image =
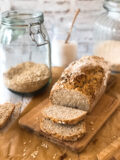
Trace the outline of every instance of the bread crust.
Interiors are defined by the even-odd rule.
[[[50,106],[42,109],[41,112],[44,118],[48,119],[56,123],[61,124],[65,124],[74,125],[78,123],[82,120],[85,119],[87,112],[85,111],[80,110],[72,108],[62,106],[58,106],[54,105],[55,106]],[[66,115],[70,114],[68,112],[70,112],[70,109],[75,115],[75,112],[79,112],[79,115],[76,115],[76,118],[74,115],[74,117],[70,115],[69,116],[68,118],[68,115],[66,119],[65,114],[68,114]],[[55,113],[52,114],[47,113],[47,112],[46,110],[50,108],[52,108],[52,109],[52,113],[53,111]],[[58,117],[55,115],[58,114],[62,115],[62,114],[64,115],[60,117],[60,116]],[[62,111],[61,113],[61,109],[62,107]],[[53,110],[56,110],[56,112],[54,111]],[[66,110],[67,110],[69,111],[66,112]]]
[[[59,105],[63,105],[71,107],[77,107],[82,110],[89,111],[89,112],[92,111],[92,110],[99,100],[105,91],[107,84],[108,81],[110,76],[110,66],[103,58],[95,56],[87,56],[85,57],[84,57],[79,60],[72,62],[63,72],[60,78],[54,85],[51,91],[50,96],[50,100],[52,103],[53,104]],[[69,80],[74,81],[75,77],[78,76],[79,76],[85,72],[83,71],[87,68],[94,68],[99,66],[104,70],[104,74],[102,82],[100,87],[98,87],[94,94],[94,97],[91,97],[72,88],[72,84],[70,87],[71,87],[70,89],[66,88],[65,88],[64,84],[66,79],[71,79]],[[64,100],[58,101],[59,98],[56,98],[56,93],[58,96],[58,92],[62,91],[60,90],[64,90],[66,92],[68,89],[68,94],[69,94],[74,91],[74,94],[72,98],[68,102],[73,101],[73,100],[78,91],[81,98],[81,94],[86,100],[86,107],[79,105],[81,104],[75,105],[77,104],[73,102],[71,105],[66,103],[62,102]],[[60,98],[63,99],[65,99],[65,97]],[[84,105],[84,102],[83,103]]]

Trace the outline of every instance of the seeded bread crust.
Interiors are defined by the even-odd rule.
[[[0,128],[3,128],[6,124],[8,120],[12,114],[14,110],[15,106],[15,105],[10,103],[6,103],[1,105],[0,106]]]
[[[84,136],[86,132],[86,125],[84,121],[81,122],[76,125],[67,125],[59,124],[55,123],[50,120],[43,118],[40,123],[40,128],[42,131],[42,132],[59,140],[66,141],[76,141]]]
[[[85,117],[87,113],[88,112],[77,109],[63,106],[53,105],[54,106],[50,106],[42,109],[41,114],[42,112],[43,117],[45,117],[45,118],[50,120],[56,123],[63,124],[75,125],[76,124],[85,118]]]
[[[73,62],[65,69],[60,78],[55,84],[52,89],[50,95],[50,100],[52,103],[52,104],[65,106],[72,107],[76,107],[82,110],[91,112],[92,110],[101,97],[105,91],[109,77],[110,77],[110,66],[103,58],[95,56],[87,56],[85,57],[84,57],[79,60]],[[102,81],[101,79],[100,84],[100,85],[96,87],[96,89],[92,92],[88,93],[84,92],[81,91],[82,85],[80,84],[81,82],[81,78],[88,75],[85,71],[90,69],[94,71],[95,70],[93,69],[100,70],[98,77],[101,72]],[[78,77],[79,83],[77,88],[74,88],[75,81]],[[67,82],[70,81],[70,82],[68,85]],[[85,82],[83,78],[83,83]]]

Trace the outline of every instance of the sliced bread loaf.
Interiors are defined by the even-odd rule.
[[[4,126],[7,122],[11,115],[15,107],[15,105],[10,103],[7,103],[0,105],[0,128],[4,127]]]
[[[62,124],[72,124],[70,125],[76,124],[85,118],[85,117],[87,113],[88,112],[77,109],[63,106],[53,105],[42,109],[41,113],[42,113],[45,118],[48,119],[52,120],[54,122]]]
[[[52,104],[65,106],[72,107],[77,107],[82,110],[87,111],[91,111],[101,97],[105,91],[109,77],[110,73],[109,64],[102,58],[95,56],[87,56],[85,57],[84,57],[79,60],[73,62],[65,69],[60,78],[55,84],[52,89],[50,95],[50,99],[52,103]]]
[[[59,124],[55,123],[50,120],[43,118],[41,122],[40,123],[40,128],[42,131],[43,132],[57,139],[65,141],[75,141],[80,138],[81,138],[85,135],[86,131],[86,129],[85,122],[83,121],[79,123],[76,125],[67,125]]]

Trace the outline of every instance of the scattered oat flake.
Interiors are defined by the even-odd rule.
[[[25,145],[26,144],[26,140],[23,144]]]
[[[26,148],[24,148],[23,152],[27,151],[26,150]]]
[[[90,129],[93,131],[94,131],[94,128]]]
[[[27,153],[23,153],[23,158],[26,154]]]
[[[53,157],[53,159],[56,159],[57,154],[54,154]]]
[[[93,125],[95,123],[92,121],[90,121],[90,124]]]
[[[31,156],[34,160],[37,156],[38,155],[38,151],[34,151],[31,155]]]
[[[41,146],[45,148],[48,148],[48,145],[44,143],[42,143]]]

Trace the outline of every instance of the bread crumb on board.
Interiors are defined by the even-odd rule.
[[[32,158],[35,159],[37,157],[38,153],[37,149],[36,151],[34,151],[31,155]]]
[[[42,147],[47,149],[48,147],[48,145],[47,144],[42,142],[41,147],[42,145]]]
[[[25,145],[28,143],[25,141],[22,143]]]
[[[56,159],[57,154],[56,153],[53,155],[53,159]]]
[[[90,121],[90,125],[93,125],[95,123],[92,121]]]
[[[23,153],[23,157],[26,156],[26,153]]]

